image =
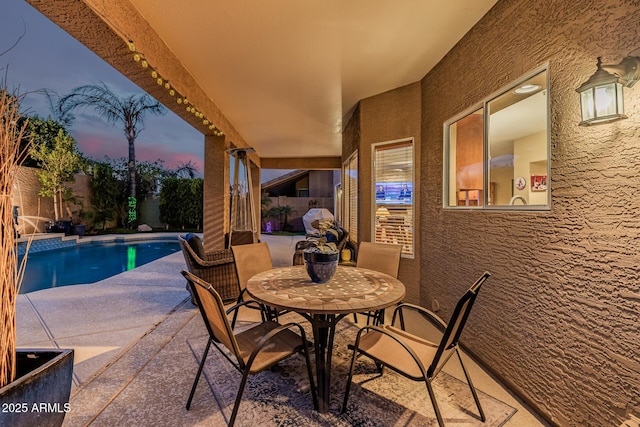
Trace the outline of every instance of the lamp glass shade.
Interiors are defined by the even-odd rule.
[[[596,124],[605,123],[627,118],[624,114],[623,89],[622,84],[616,82],[604,83],[606,84],[595,85],[586,89],[580,93],[581,110],[582,120],[580,125],[584,126],[588,126]]]

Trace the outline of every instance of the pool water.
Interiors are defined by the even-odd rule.
[[[74,246],[28,254],[24,279],[19,293],[26,293],[55,287],[78,284],[89,284],[135,268],[180,250],[179,243],[175,241],[146,241],[142,242],[117,242],[101,243],[97,242],[80,244]]]

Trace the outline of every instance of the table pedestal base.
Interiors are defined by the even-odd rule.
[[[345,315],[325,314],[315,314],[311,315],[304,315],[311,323],[313,331],[316,369],[316,378],[318,402],[318,412],[324,413],[329,412],[330,406],[330,394],[332,354],[336,325]]]

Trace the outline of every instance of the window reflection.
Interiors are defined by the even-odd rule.
[[[547,80],[545,71],[518,85],[509,91],[489,102],[487,108],[488,118],[488,147],[489,165],[488,180],[493,192],[490,205],[548,205],[548,148],[547,125]]]
[[[483,185],[483,154],[484,116],[482,108],[453,123],[449,127],[449,183],[450,187],[449,206],[482,206],[484,202]]]

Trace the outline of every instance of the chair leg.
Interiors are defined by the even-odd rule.
[[[211,343],[211,339],[209,339],[203,354],[201,362],[200,362],[198,370],[186,405],[186,409],[189,410],[190,408],[195,391],[201,374],[210,348]]]
[[[374,326],[379,326],[384,323],[385,317],[385,309],[381,309],[374,312],[374,318],[373,322]]]
[[[357,324],[358,319],[357,321],[357,313],[354,312],[353,315],[355,324],[356,322]]]
[[[405,325],[405,323],[403,311],[404,310],[400,309],[399,314],[400,323],[401,327],[402,330],[406,330]]]
[[[319,406],[318,401],[316,387],[313,379],[313,375],[309,353],[309,348],[308,343],[304,342],[303,345],[304,353],[306,361],[308,374],[314,407],[317,410]],[[306,336],[302,338],[306,340]]]
[[[456,352],[459,361],[462,368],[467,381],[478,409],[480,417],[483,422],[486,421],[486,418],[482,408],[475,388],[473,384],[465,366],[463,363],[461,356],[457,348],[456,347]]]
[[[351,362],[349,373],[347,380],[346,385],[341,413],[346,413],[348,400],[349,395],[351,386],[353,373],[357,356],[357,348],[358,342],[356,342],[356,346],[354,349]],[[359,336],[357,340],[359,342]]]
[[[232,414],[227,427],[231,427],[234,425],[238,412],[239,407],[249,374],[250,366],[246,366],[243,373],[243,377],[238,391],[232,412]]]
[[[434,392],[430,380],[428,380],[424,382],[426,382],[426,386],[431,400],[438,423],[440,427],[444,427],[445,425],[441,414],[438,405],[436,401]]]

